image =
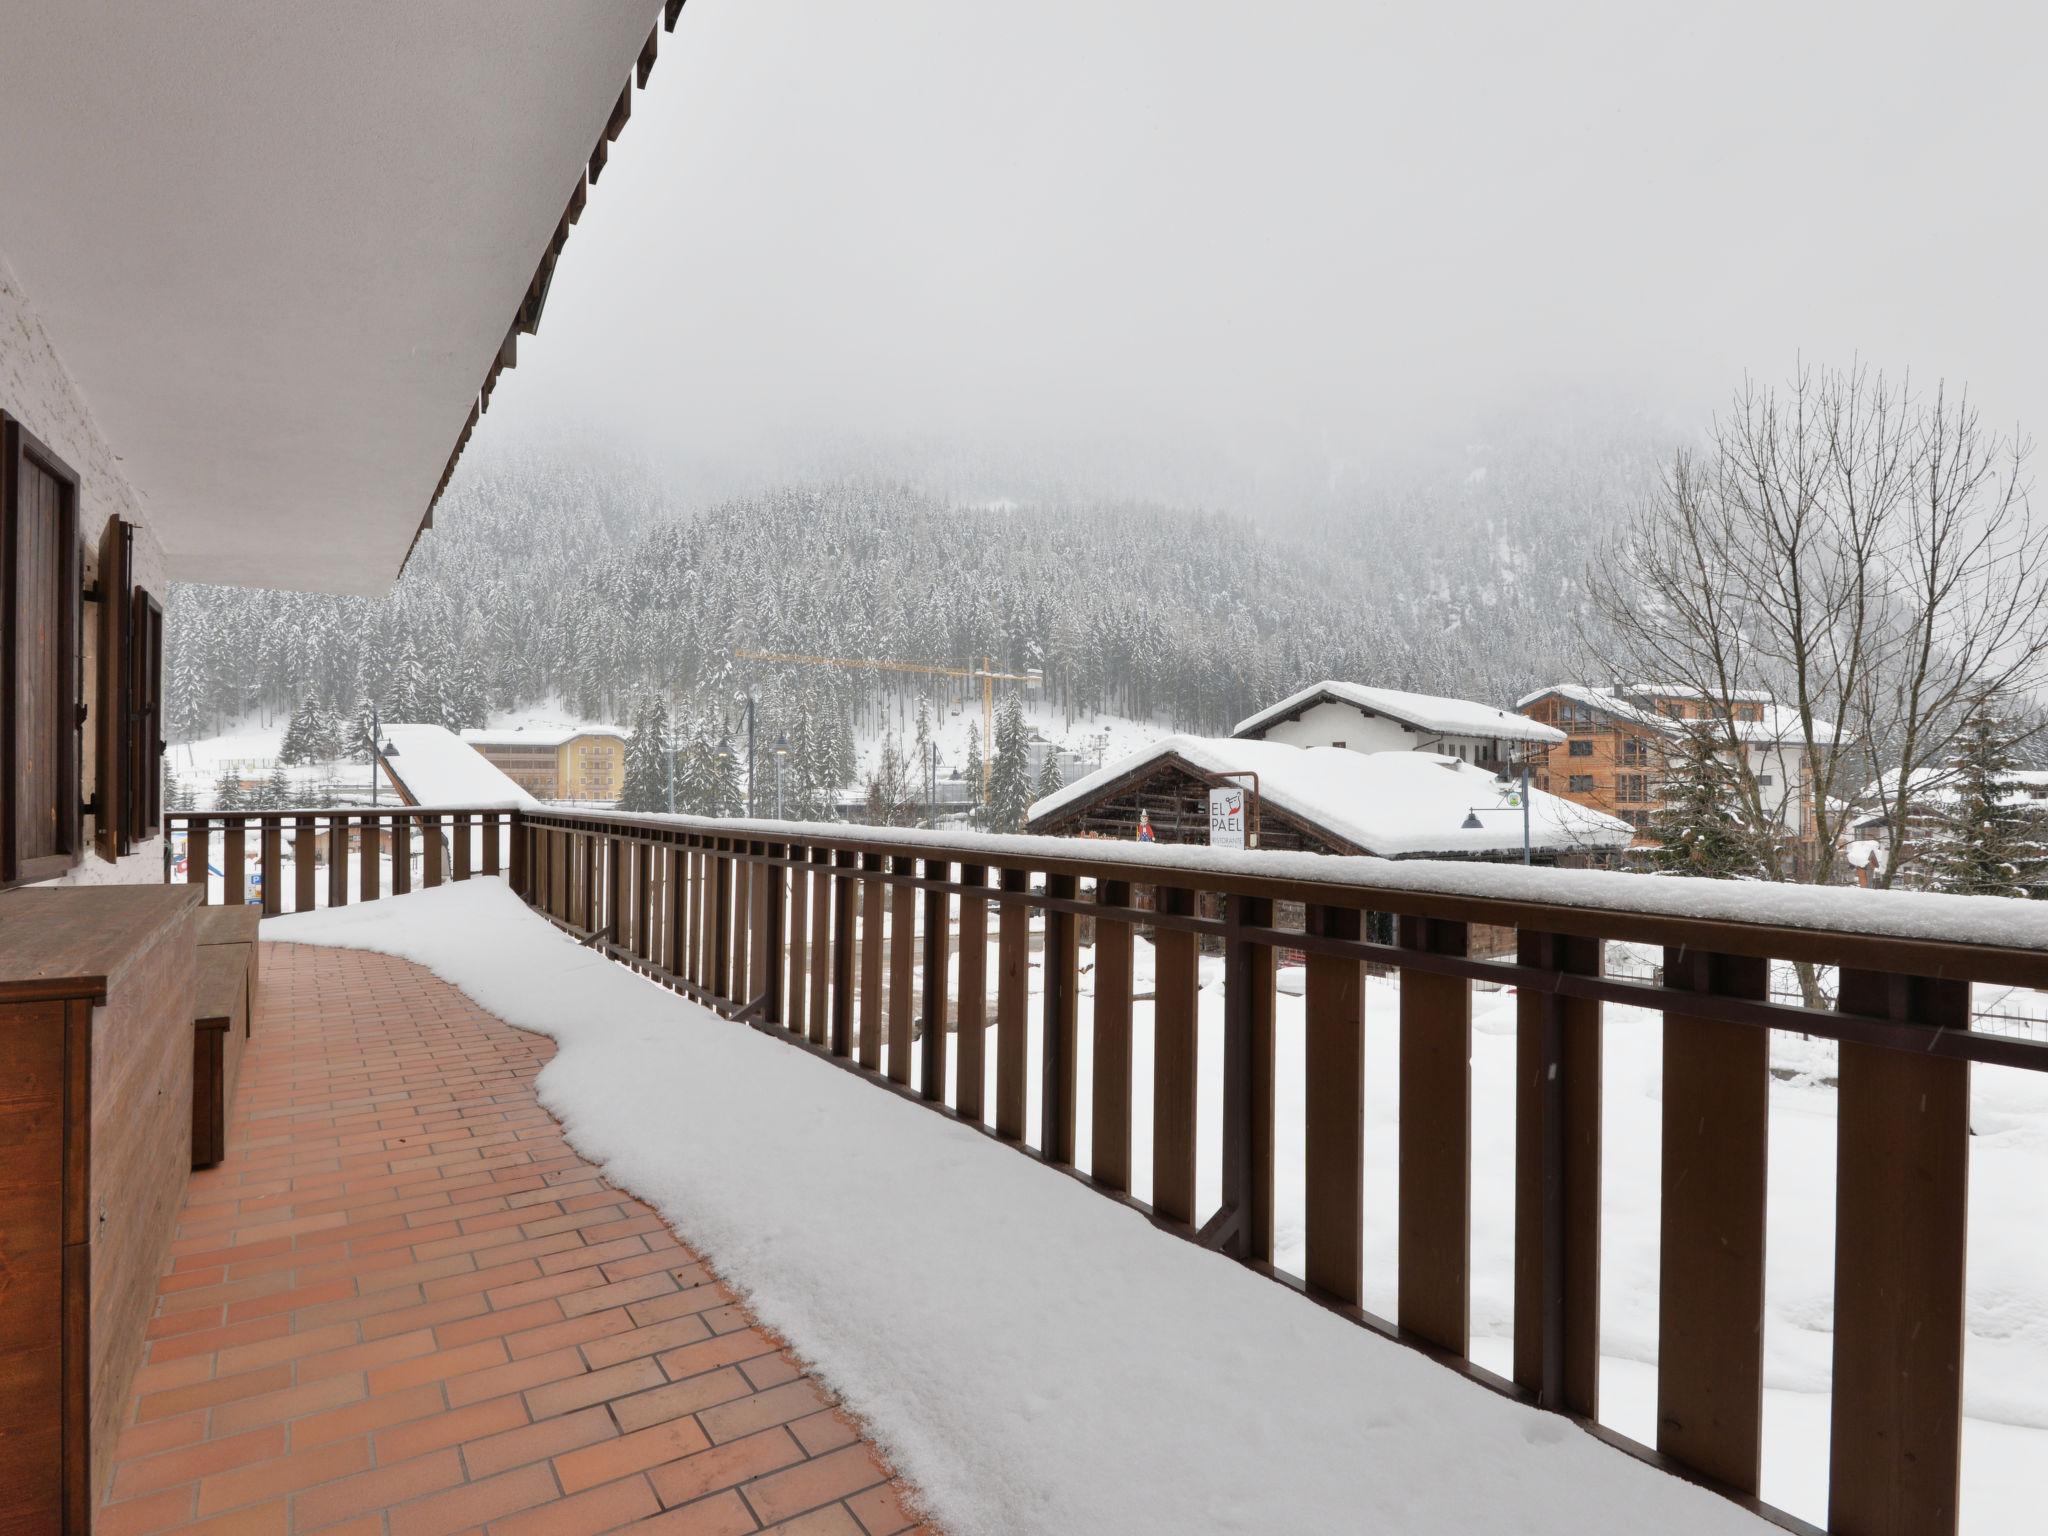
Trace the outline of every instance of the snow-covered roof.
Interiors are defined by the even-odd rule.
[[[461,731],[461,740],[473,746],[508,746],[557,747],[581,737],[606,737],[624,741],[628,733],[616,727],[599,725],[470,728]]]
[[[1284,811],[1370,853],[1392,858],[1432,854],[1469,855],[1517,852],[1522,847],[1523,817],[1493,774],[1456,758],[1433,753],[1396,751],[1362,753],[1335,747],[1300,747],[1272,741],[1172,736],[1092,773],[1031,805],[1032,824],[1086,800],[1151,764],[1176,759],[1203,775],[1256,771],[1262,803]],[[1539,790],[1531,790],[1530,844],[1541,853],[1628,846],[1635,830],[1625,821]],[[1481,825],[1475,829],[1462,825],[1476,809]]]
[[[1341,702],[1380,715],[1428,734],[1552,743],[1564,741],[1564,732],[1520,714],[1478,702],[1326,679],[1309,686],[1237,724],[1232,735],[1240,737],[1260,731],[1321,701]]]
[[[430,724],[391,724],[384,726],[384,739],[392,750],[380,754],[385,769],[415,804],[428,807],[536,807],[540,803],[458,736],[442,726]]]
[[[1554,696],[1582,704],[1624,721],[1671,734],[1683,723],[1643,707],[1615,693],[1583,684],[1548,684],[1517,699],[1517,709],[1523,709],[1544,698]],[[1763,703],[1761,721],[1733,721],[1736,736],[1745,742],[1767,744],[1779,742],[1802,744],[1805,738],[1797,711],[1769,701],[1770,694],[1751,690],[1738,690],[1731,693],[1731,701]],[[1662,685],[1635,690],[1640,697],[1698,697],[1697,691]],[[1818,745],[1832,745],[1837,741],[1838,729],[1831,721],[1815,720],[1813,737]]]

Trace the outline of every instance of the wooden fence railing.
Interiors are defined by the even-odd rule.
[[[2048,1044],[1969,1030],[1971,983],[2048,988],[2048,949],[1765,923],[1636,909],[1607,884],[1561,891],[1556,873],[1461,866],[1436,887],[1373,862],[1099,843],[526,810],[511,818],[506,874],[521,898],[582,941],[697,1000],[986,1133],[1498,1392],[1560,1412],[1632,1454],[1710,1487],[1792,1531],[1819,1529],[1760,1501],[1770,1029],[1839,1041],[1836,1280],[1828,1531],[1922,1533],[1956,1530],[1961,1442],[1970,1063],[2048,1070]],[[1602,1010],[1611,1003],[1664,1015],[1661,1248],[1656,1445],[1644,1446],[1598,1423]],[[1472,985],[1475,980],[1516,988],[1513,1351],[1505,1378],[1469,1358]],[[1362,1308],[1365,964],[1399,973],[1397,1309],[1386,1319]],[[1306,955],[1305,1258],[1299,1277],[1274,1269],[1275,955],[1282,949]],[[1142,930],[1154,951],[1151,1200],[1131,1196],[1133,950]],[[1222,952],[1223,1084],[1218,1124],[1197,1114],[1199,967],[1204,949]],[[1083,925],[1093,934],[1091,1155],[1077,1167],[1079,960]],[[1769,998],[1771,960],[1837,967],[1838,1006],[1814,1010]],[[1607,940],[1663,947],[1662,982],[1603,975]],[[1214,1214],[1197,1210],[1197,1150],[1220,1143],[1223,1199]],[[1041,914],[1042,1026],[1035,1073],[1029,1055],[1033,914]],[[1512,958],[1473,956],[1470,934],[1514,928]],[[1372,942],[1364,913],[1392,914],[1394,942]]]

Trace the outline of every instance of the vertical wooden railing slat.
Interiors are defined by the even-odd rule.
[[[1356,1304],[1361,1300],[1364,1119],[1364,996],[1362,963],[1356,958],[1308,952],[1305,963],[1305,1112],[1305,1237],[1304,1280],[1342,1302]],[[1351,908],[1308,906],[1305,911],[1305,931],[1319,937],[1356,942],[1361,933],[1361,912]]]
[[[350,820],[344,813],[330,813],[328,817],[328,906],[333,907],[344,907],[349,901],[349,856]]]
[[[1663,1052],[1657,1448],[1698,1471],[1745,1492],[1756,1493],[1760,1480],[1770,1031],[1666,1011],[1663,1029]],[[1765,1000],[1769,991],[1768,961],[1671,947],[1663,954],[1665,985],[1711,996]]]
[[[267,818],[260,823],[260,865],[262,884],[262,909],[265,916],[276,916],[282,914],[282,824],[280,820]]]
[[[186,883],[200,885],[204,900],[210,899],[210,827],[206,817],[193,817],[187,823],[187,860]]]
[[[749,910],[751,914],[749,948],[749,982],[743,1002],[750,1003],[769,996],[778,958],[773,953],[774,934],[771,930],[770,868],[762,862],[750,865]],[[752,843],[751,850],[761,855],[770,845]],[[779,930],[781,913],[774,914],[773,929]]]
[[[831,1054],[846,1059],[853,1050],[855,1007],[856,943],[855,909],[857,882],[854,877],[856,854],[843,850],[835,852],[832,910]]]
[[[711,971],[710,989],[716,999],[729,1000],[733,993],[732,946],[734,887],[735,872],[733,860],[726,856],[724,840],[720,840],[714,860],[713,882],[714,886],[710,923]]]
[[[316,906],[316,820],[313,816],[301,815],[294,821],[295,911],[313,911]]]
[[[363,902],[378,900],[381,889],[381,863],[383,830],[387,823],[375,815],[364,818],[361,824],[361,848],[358,868],[360,897]]]
[[[1963,1061],[1843,1041],[1839,1056],[1837,1180],[1829,1529],[1857,1536],[1950,1536],[1958,1529],[1970,1120],[1970,1066]],[[1839,1011],[1937,1030],[1964,1031],[1971,1027],[1971,984],[1967,982],[1844,970],[1839,973]]]
[[[1162,926],[1155,928],[1153,1207],[1164,1219],[1191,1224],[1195,1218],[1196,1154],[1198,946],[1195,933]],[[1163,886],[1156,890],[1160,914],[1194,916],[1195,898],[1193,890]]]
[[[1030,907],[1022,901],[998,902],[998,963],[996,1017],[996,1129],[1001,1136],[1021,1141],[1027,1136],[1028,1076],[1028,962]],[[1020,869],[1003,869],[1000,874],[1000,891],[1020,894],[1028,888],[1028,873]]]
[[[916,890],[906,883],[890,887],[890,932],[888,962],[887,1036],[887,1074],[891,1081],[908,1086],[912,1076],[914,1016],[913,973],[915,950]],[[911,876],[916,866],[911,858],[898,856],[891,861],[891,872],[899,876]]]
[[[794,1034],[805,1035],[809,1026],[810,933],[809,900],[812,882],[808,869],[809,849],[800,845],[792,845],[789,850],[790,866],[787,871],[788,905],[788,947],[785,996],[785,1024]]]
[[[1401,1327],[1461,1356],[1469,1353],[1471,1150],[1471,987],[1468,979],[1409,969],[1400,976],[1397,1319]],[[1401,946],[1430,954],[1463,957],[1469,953],[1469,926],[1453,921],[1405,916],[1398,919]]]
[[[480,817],[481,859],[482,872],[487,875],[500,875],[502,867],[501,830],[502,819],[499,814],[486,812]]]
[[[787,1024],[787,967],[788,915],[785,870],[780,860],[785,856],[785,845],[769,843],[763,849],[766,860],[757,870],[759,895],[756,903],[762,919],[759,969],[759,994],[764,1000],[763,1019],[771,1025]]]
[[[1129,1189],[1131,1149],[1131,1045],[1133,933],[1130,923],[1098,917],[1095,921],[1091,1130],[1091,1176],[1107,1188],[1124,1193]],[[1131,886],[1124,880],[1099,880],[1095,899],[1101,907],[1128,909]]]
[[[1234,932],[1225,942],[1225,1028],[1222,1173],[1222,1206],[1227,1252],[1259,1262],[1271,1262],[1274,1234],[1273,1174],[1275,1094],[1274,1078],[1276,989],[1273,949]],[[1270,899],[1232,894],[1228,899],[1230,929],[1271,927],[1273,914]]]
[[[412,887],[413,819],[407,816],[393,817],[390,828],[392,856],[392,888],[395,895],[409,893]]]
[[[453,835],[453,880],[464,881],[470,878],[472,871],[472,817],[465,813],[457,813],[451,818]]]
[[[980,865],[962,865],[959,882],[970,891],[960,899],[957,1022],[956,1110],[966,1119],[980,1124],[986,1117],[986,1031],[988,1022],[986,988],[988,901],[976,893],[987,885],[987,869]]]
[[[1075,1161],[1078,1102],[1078,916],[1070,911],[1047,909],[1042,963],[1043,984],[1040,1147],[1052,1162],[1070,1165]],[[1047,896],[1072,902],[1079,898],[1076,876],[1056,873],[1047,877]]]
[[[729,934],[731,952],[728,971],[729,999],[744,1006],[754,996],[749,949],[754,910],[752,886],[753,866],[744,856],[749,845],[745,840],[733,842],[732,873],[733,888]]]
[[[688,962],[688,851],[679,844],[671,844],[666,851],[665,964],[670,977],[680,979],[686,975]]]
[[[1518,993],[1516,1130],[1515,1281],[1513,1376],[1517,1383],[1535,1392],[1541,1405],[1596,1417],[1598,1410],[1602,1049],[1601,1004],[1524,984]],[[1523,929],[1517,937],[1520,964],[1558,973],[1602,974],[1602,941]]]
[[[636,953],[643,962],[652,964],[656,956],[657,920],[656,849],[651,842],[639,841],[635,844],[636,878],[635,919],[634,925]]]
[[[443,881],[443,868],[445,845],[438,813],[420,818],[418,822],[422,837],[423,885],[428,888],[438,887]]]
[[[809,1041],[814,1045],[825,1046],[831,1042],[834,952],[833,880],[830,871],[833,854],[829,848],[811,849],[812,927],[810,993],[808,1012]]]
[[[629,945],[631,937],[629,888],[632,844],[616,835],[606,837],[606,864],[604,933],[612,945],[623,948]]]
[[[241,817],[228,817],[224,823],[222,864],[224,893],[222,902],[229,907],[243,904],[245,897],[246,875],[246,823]]]
[[[925,1101],[943,1103],[946,1096],[949,957],[951,937],[949,919],[950,899],[944,891],[928,888],[924,893],[922,920],[922,951],[920,985],[920,1017],[922,1032],[920,1090]],[[952,866],[943,860],[927,860],[923,870],[926,881],[945,882]]]
[[[881,855],[863,854],[860,864],[869,877],[862,882],[862,908],[859,945],[860,967],[860,1009],[858,1059],[861,1065],[871,1070],[880,1070],[885,1022],[883,989],[885,888],[880,880],[872,877],[882,869]]]

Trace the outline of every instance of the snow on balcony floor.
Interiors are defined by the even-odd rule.
[[[1140,1217],[999,1145],[753,1030],[719,1018],[562,936],[496,881],[469,881],[391,901],[269,921],[265,937],[378,949],[421,962],[507,1022],[554,1037],[559,1048],[536,1085],[577,1151],[660,1212],[865,1421],[878,1446],[927,1497],[936,1523],[956,1535],[1113,1530],[1140,1533],[1390,1530],[1421,1536],[1478,1530],[1734,1533],[1769,1529],[1736,1507],[1636,1462],[1558,1418],[1511,1403],[1325,1312],[1235,1264],[1156,1231]]]

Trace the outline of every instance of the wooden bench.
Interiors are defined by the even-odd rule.
[[[203,944],[197,948],[197,999],[194,1019],[191,1165],[195,1168],[215,1165],[225,1156],[228,1120],[249,1030],[247,1004],[251,989],[243,945]]]

